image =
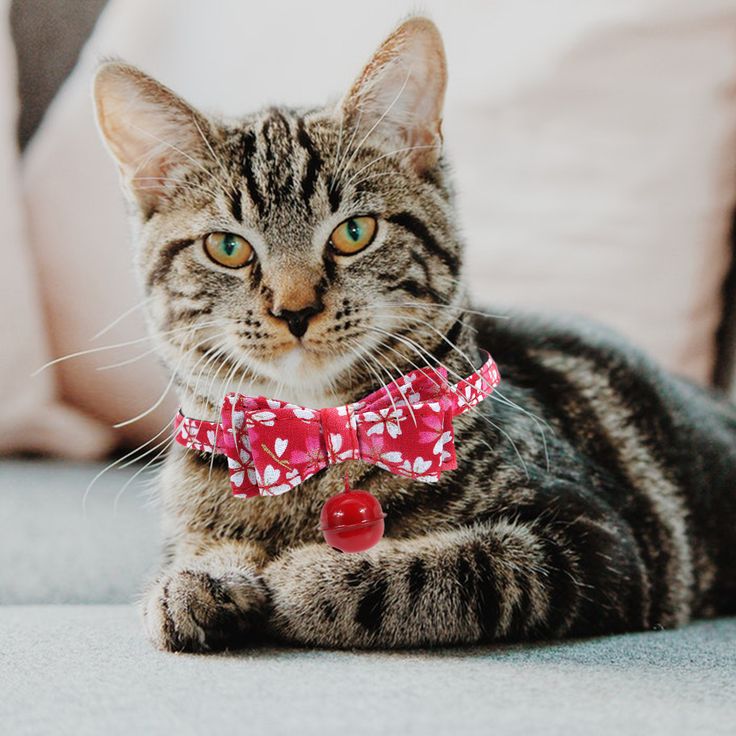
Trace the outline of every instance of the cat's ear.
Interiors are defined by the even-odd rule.
[[[204,137],[210,126],[206,119],[173,92],[136,68],[121,62],[105,62],[98,70],[94,79],[93,92],[99,129],[110,151],[118,163],[125,185],[144,210],[155,209],[158,201],[169,183],[196,164],[203,154]]]
[[[442,140],[441,131],[442,111],[447,78],[446,61],[442,39],[436,25],[426,17],[412,17],[401,24],[383,43],[366,66],[340,105],[346,123],[365,135],[378,137],[406,153],[421,171],[436,164],[440,153]]]

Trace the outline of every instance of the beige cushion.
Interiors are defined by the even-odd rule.
[[[36,276],[32,250],[28,244],[21,193],[16,133],[18,106],[16,83],[15,57],[7,22],[9,1],[0,0],[0,180],[3,184],[0,199],[0,222],[2,226],[2,266],[0,270],[0,335],[2,339],[0,376],[0,453],[31,450],[82,458],[101,454],[110,447],[110,439],[107,430],[57,401],[53,370],[32,378],[31,374],[49,359],[49,353],[42,312],[42,298]]]
[[[720,285],[728,262],[727,229],[735,192],[736,52],[732,39],[736,8],[729,0],[638,0],[542,3],[525,0],[449,3],[425,2],[445,34],[450,66],[450,84],[444,130],[448,151],[455,164],[461,218],[468,243],[469,276],[476,295],[485,302],[583,314],[615,326],[670,368],[704,382],[709,379],[714,362],[714,331],[720,316]],[[26,155],[24,175],[27,205],[55,349],[59,354],[86,348],[90,335],[141,299],[132,275],[123,206],[113,169],[94,131],[89,93],[90,75],[97,57],[118,55],[141,66],[204,108],[236,115],[267,103],[311,104],[340,94],[396,19],[416,5],[408,0],[373,0],[369,14],[354,4],[336,2],[244,4],[240,2],[111,1],[78,67],[58,97]],[[109,423],[135,415],[156,401],[166,383],[152,357],[113,371],[97,372],[95,366],[144,352],[144,344],[67,363],[58,370],[65,397]],[[124,429],[126,440],[137,441],[162,428],[175,407],[170,399],[145,419]],[[143,322],[133,314],[107,337],[116,342],[143,336]]]

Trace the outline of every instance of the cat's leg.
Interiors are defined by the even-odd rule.
[[[320,543],[289,550],[263,570],[271,598],[270,626],[280,638],[291,642],[341,647],[400,647],[533,638],[552,638],[566,635],[643,628],[647,622],[646,577],[634,543],[624,527],[587,517],[566,520],[540,518],[528,523],[510,513],[507,517],[409,539],[385,540],[372,550],[360,555],[342,554]]]
[[[260,578],[260,571],[266,561],[265,553],[258,545],[232,540],[201,540],[196,544],[185,544],[146,590],[142,599],[142,610],[145,629],[153,644],[161,649],[172,651],[207,651],[242,646],[258,634],[268,602],[267,592]]]

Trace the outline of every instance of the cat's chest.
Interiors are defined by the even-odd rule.
[[[345,463],[327,468],[283,495],[248,498],[233,495],[227,468],[218,463],[212,465],[183,451],[174,451],[161,475],[160,488],[167,525],[175,531],[185,528],[188,532],[223,538],[240,539],[259,542],[274,552],[286,547],[322,539],[319,524],[320,511],[327,499],[343,490],[346,470],[354,486],[366,486],[380,498],[390,491],[389,476],[375,478],[369,467],[361,463]]]

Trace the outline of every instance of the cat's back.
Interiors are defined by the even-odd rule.
[[[679,516],[685,526],[695,564],[713,568],[710,574],[698,575],[698,579],[712,578],[709,593],[702,598],[702,612],[736,609],[736,577],[732,568],[734,531],[736,527],[736,407],[724,397],[669,373],[609,328],[581,320],[558,320],[526,314],[511,315],[504,319],[477,316],[475,321],[480,345],[492,353],[500,367],[505,391],[526,409],[545,419],[567,446],[620,478],[656,505],[664,524]]]

